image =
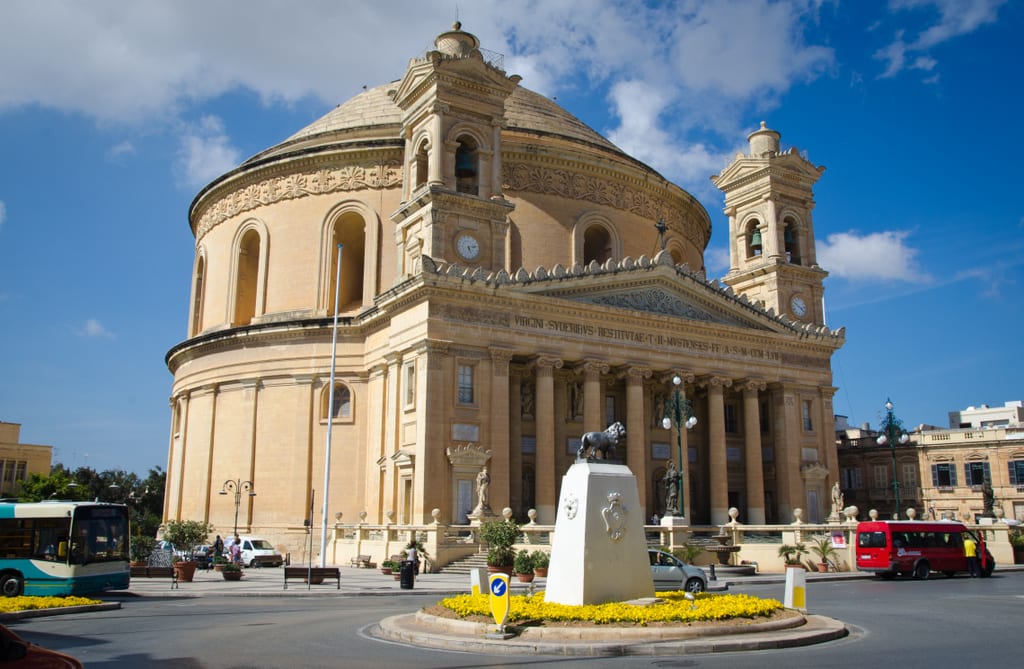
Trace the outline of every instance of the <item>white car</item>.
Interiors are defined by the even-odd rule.
[[[262,567],[267,566],[278,567],[284,564],[284,557],[274,549],[273,545],[265,539],[249,536],[240,536],[242,563],[250,567]]]
[[[652,577],[656,591],[683,589],[692,593],[704,592],[707,588],[707,580],[703,570],[692,565],[688,565],[669,553],[655,549],[649,549],[648,552]]]

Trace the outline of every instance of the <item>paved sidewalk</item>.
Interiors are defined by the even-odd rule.
[[[420,574],[416,577],[413,590],[402,590],[400,581],[375,569],[339,567],[341,574],[340,591],[334,581],[326,581],[322,584],[310,586],[300,580],[290,580],[285,590],[282,568],[250,568],[245,570],[242,580],[237,582],[226,582],[219,572],[198,570],[192,582],[182,582],[174,589],[169,578],[132,578],[129,592],[135,596],[188,597],[209,596],[330,596],[383,595],[418,592],[441,594],[456,594],[470,592],[470,577],[466,574]],[[785,574],[775,573],[743,577],[720,578],[707,584],[711,592],[724,592],[731,586],[754,583],[785,583]],[[807,572],[807,582],[842,579],[871,578],[869,574],[853,572],[822,574]],[[512,589],[514,594],[525,594],[530,591],[532,585],[520,583],[513,576]],[[535,578],[533,585],[534,590],[543,590],[547,582],[545,578]],[[117,596],[117,592],[105,593],[104,597]]]

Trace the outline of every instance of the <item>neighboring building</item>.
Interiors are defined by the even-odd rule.
[[[28,478],[30,474],[36,473],[46,476],[51,472],[52,446],[25,444],[19,443],[21,425],[17,423],[0,422],[0,497],[16,497],[21,493],[20,483]]]
[[[880,518],[892,518],[896,511],[897,484],[902,516],[907,508],[921,509],[921,483],[919,457],[916,446],[917,433],[910,434],[910,440],[907,444],[880,445],[877,440],[880,433],[865,424],[858,428],[850,428],[846,423],[846,417],[837,416],[836,436],[840,473],[840,486],[844,496],[844,505],[857,507],[861,518],[865,519],[871,509],[878,510]]]
[[[990,481],[994,498],[993,512],[998,516],[1024,521],[1024,425],[1011,417],[1019,408],[1020,402],[1007,402],[1002,409],[990,410],[986,407],[950,413],[951,421],[972,423],[1013,421],[1010,426],[948,430],[924,424],[911,431],[908,444],[897,444],[895,449],[876,443],[879,432],[868,427],[850,428],[843,416],[836,416],[836,434],[840,471],[840,484],[847,505],[856,505],[863,519],[872,508],[887,519],[894,512],[893,457],[895,453],[902,517],[909,507],[925,518],[953,518],[974,522],[984,511],[983,488],[986,480]]]
[[[300,551],[312,502],[318,527],[328,426],[332,427],[328,516],[353,522],[423,524],[437,508],[443,523],[465,524],[476,503],[476,476],[488,466],[490,509],[512,508],[519,519],[534,507],[542,524],[554,522],[562,476],[574,461],[581,435],[620,421],[628,430],[614,452],[638,477],[643,518],[664,511],[664,463],[677,455],[676,433],[661,426],[677,374],[700,422],[683,436],[685,517],[694,524],[727,522],[729,506],[737,506],[744,522],[789,521],[798,506],[809,521],[824,519],[838,464],[833,436],[831,358],[845,336],[823,325],[822,269],[816,264],[812,188],[823,170],[792,149],[780,150],[780,134],[763,126],[749,136],[750,154],[738,156],[713,182],[726,193],[731,263],[724,285],[704,278],[704,254],[711,232],[710,217],[694,197],[622,151],[549,99],[523,88],[459,26],[436,39],[436,49],[412,61],[401,80],[367,90],[203,188],[192,204],[188,218],[196,240],[187,338],[167,352],[167,364],[174,377],[165,518],[207,519],[222,529],[233,525],[232,497],[217,495],[226,480],[252,481],[256,497],[244,496],[238,526]],[[338,316],[335,385],[330,384],[334,316]]]
[[[1024,427],[1024,401],[1006,401],[1003,406],[994,408],[984,404],[979,407],[969,407],[963,411],[949,412],[949,428],[954,429],[963,429],[970,428],[979,429],[1003,427]]]
[[[995,501],[994,511],[997,516],[1024,521],[1024,426],[980,429],[926,431],[913,436],[918,445],[922,486],[922,510],[937,518],[947,517],[975,521],[984,511],[983,487],[986,480],[990,480]]]

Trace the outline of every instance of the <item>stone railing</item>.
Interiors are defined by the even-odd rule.
[[[831,561],[839,571],[856,571],[856,519],[848,517],[844,521],[827,523],[806,523],[798,521],[787,525],[746,525],[735,521],[719,526],[675,525],[671,524],[649,525],[644,527],[646,543],[651,547],[665,547],[674,552],[692,544],[705,548],[692,561],[704,567],[711,564],[754,565],[760,573],[783,572],[784,564],[778,552],[782,545],[804,544],[808,552],[801,557],[804,564],[813,565],[821,560],[811,550],[815,537],[828,537],[836,552]],[[378,563],[400,554],[412,540],[421,543],[424,550],[421,556],[426,571],[435,571],[456,560],[484,550],[479,537],[480,525],[448,525],[437,521],[426,525],[372,524],[335,524],[328,542],[328,563],[346,565],[357,555],[370,555],[372,561]],[[1013,551],[1009,541],[1007,524],[966,524],[975,533],[984,532],[988,548],[999,565],[1013,564]],[[517,550],[550,550],[555,526],[539,524],[532,520],[521,526],[520,540],[516,545]],[[715,550],[720,546],[739,547],[739,550]],[[724,553],[726,561],[719,560]]]

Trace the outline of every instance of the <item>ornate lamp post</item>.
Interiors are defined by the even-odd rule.
[[[893,472],[893,487],[895,502],[895,509],[894,518],[899,519],[901,504],[897,467],[896,444],[905,445],[909,440],[909,436],[903,429],[903,422],[894,416],[892,400],[887,399],[885,406],[887,413],[882,428],[883,434],[876,439],[877,443],[882,446],[889,444],[891,449]]]
[[[666,509],[666,515],[675,515],[676,511],[680,517],[685,516],[683,496],[684,487],[683,483],[684,472],[681,435],[683,428],[690,430],[697,424],[697,419],[693,414],[691,404],[681,391],[682,381],[680,376],[674,374],[672,381],[674,388],[671,402],[666,408],[667,414],[663,419],[662,424],[665,429],[670,429],[674,423],[676,430],[677,443],[678,485],[677,495],[678,503],[678,509]]]
[[[233,537],[238,535],[238,516],[242,493],[246,493],[251,497],[257,496],[253,489],[253,483],[250,481],[244,481],[238,480],[229,480],[225,481],[219,494],[226,495],[230,493],[234,493],[234,504],[235,508]]]

